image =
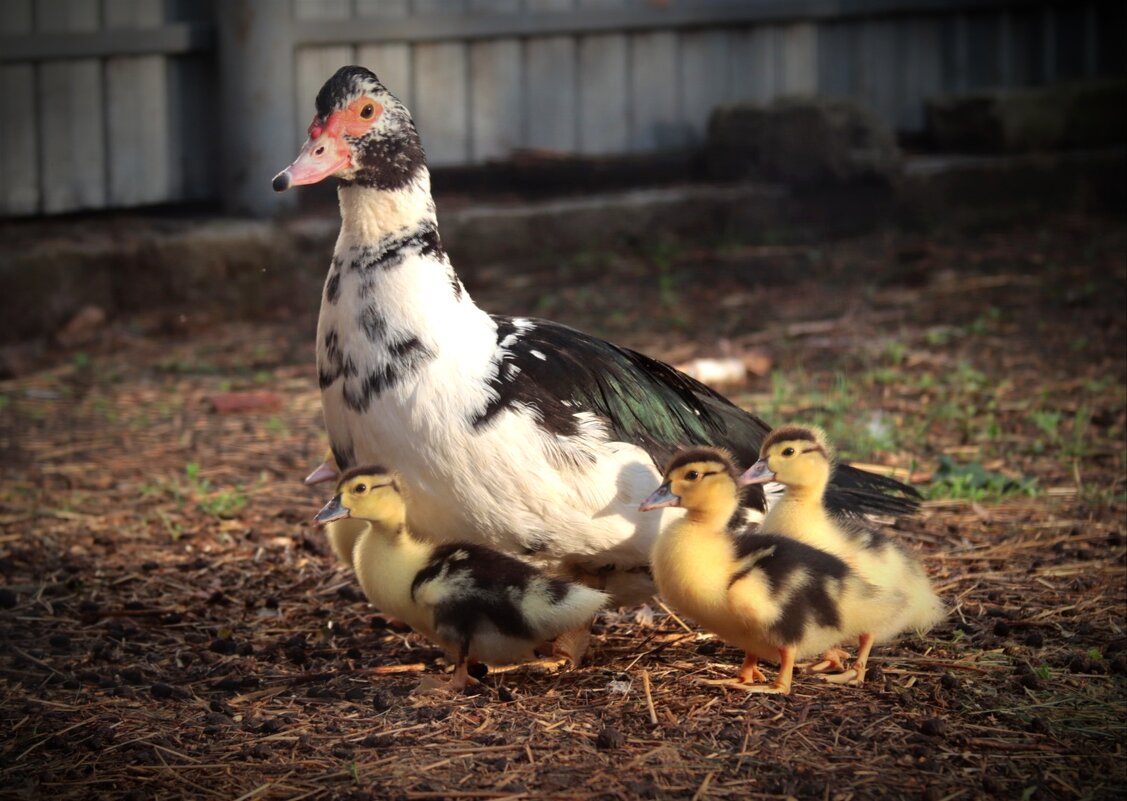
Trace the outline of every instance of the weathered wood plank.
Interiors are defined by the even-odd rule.
[[[0,67],[0,186],[0,215],[23,215],[38,211],[40,199],[38,180],[38,138],[36,120],[35,72],[32,64],[14,64]],[[6,35],[28,34],[32,27],[32,0],[14,0],[0,4],[0,32]]]
[[[470,48],[470,92],[471,160],[479,163],[487,160],[507,158],[521,143],[522,131],[522,50],[520,41],[515,39],[502,39],[471,43]],[[520,0],[470,0],[469,11],[483,15],[499,15],[517,13],[521,6]]]
[[[579,150],[587,154],[604,154],[624,152],[628,148],[630,136],[628,70],[629,66],[628,39],[625,34],[586,35],[579,40],[578,108],[579,112]],[[579,9],[589,11],[619,11],[627,6],[626,0],[579,0]]]
[[[780,93],[790,96],[809,96],[814,94],[817,88],[818,74],[818,49],[817,44],[818,26],[813,23],[802,22],[784,26],[781,31],[782,60]]]
[[[576,42],[572,36],[547,36],[527,39],[524,44],[525,81],[523,106],[526,115],[523,142],[526,147],[569,153],[577,151],[578,114]],[[574,0],[526,0],[525,9],[531,12],[564,12],[574,10]]]
[[[682,120],[695,143],[703,140],[712,110],[727,101],[729,95],[728,84],[728,35],[727,31],[708,30],[688,32],[680,35],[680,75]]]
[[[918,133],[926,128],[926,101],[942,91],[941,39],[942,35],[941,20],[936,17],[915,17],[897,21],[895,34],[897,63],[901,64],[896,83],[896,113],[892,122],[899,130]]]
[[[414,109],[413,80],[411,61],[411,45],[407,43],[384,43],[368,45],[359,44],[356,49],[356,62],[374,71],[388,90],[411,109]],[[400,19],[408,16],[410,9],[409,0],[358,0],[356,10],[357,18],[372,17],[383,19]]]
[[[295,124],[303,130],[307,127],[313,114],[315,96],[326,80],[339,68],[354,63],[352,45],[319,46],[300,48],[295,56],[296,78],[296,115]],[[351,12],[350,0],[294,0],[294,20],[349,19]]]
[[[466,45],[459,43],[416,45],[414,49],[414,70],[415,78],[413,114],[430,164],[436,166],[466,163],[469,159],[467,55]]]
[[[967,39],[967,86],[972,89],[997,87],[1002,85],[1002,35],[1001,16],[996,13],[977,13],[967,15],[966,31]]]
[[[1056,80],[1076,80],[1088,76],[1086,10],[1084,4],[1073,4],[1066,6],[1058,6],[1053,9],[1056,48],[1055,53]]]
[[[41,103],[38,109],[42,147],[42,209],[50,213],[105,207],[106,203],[105,164],[104,107],[101,64],[94,58],[43,64],[39,69],[38,96],[51,99],[49,103]],[[95,31],[99,27],[99,3],[94,0],[36,0],[35,17],[39,30],[51,32]]]
[[[173,200],[171,177],[168,82],[165,57],[159,56],[108,58],[105,65],[107,107],[108,203],[113,206],[129,206]],[[153,28],[164,22],[162,6],[145,0],[104,0],[103,11],[105,27],[138,29]]]
[[[631,37],[631,90],[633,105],[630,145],[633,151],[663,150],[680,147],[688,142],[689,132],[681,119],[679,111],[679,89],[677,35],[671,32],[637,34]]]
[[[850,22],[828,22],[819,25],[818,36],[818,67],[817,90],[822,95],[839,98],[848,98],[854,96],[856,81],[854,59],[855,28]]]
[[[437,166],[467,163],[470,154],[468,67],[469,61],[467,45],[461,42],[416,44],[413,49],[414,93],[413,112],[430,165]],[[415,16],[459,15],[465,12],[465,0],[415,0],[412,9]]]

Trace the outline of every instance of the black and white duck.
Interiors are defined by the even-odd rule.
[[[556,323],[532,318],[491,315],[472,302],[441,244],[425,155],[409,112],[367,68],[352,66],[339,69],[318,92],[308,138],[297,159],[273,180],[277,192],[336,176],[342,224],[323,291],[316,346],[324,418],[336,463],[344,470],[369,461],[393,464],[410,497],[409,524],[420,538],[441,542],[471,534],[482,544],[531,560],[563,575],[589,575],[621,604],[643,602],[654,590],[648,567],[649,553],[667,513],[640,514],[638,507],[659,478],[658,468],[682,446],[709,444],[724,447],[745,463],[753,462],[770,427],[707,387],[657,360]],[[917,505],[915,493],[897,482],[840,465],[826,493],[826,504],[849,514],[905,512]],[[766,503],[761,487],[746,493],[745,509],[762,511]]]

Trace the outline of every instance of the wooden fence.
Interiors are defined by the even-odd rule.
[[[903,132],[921,131],[926,99],[940,93],[1124,73],[1124,6],[1119,2],[1033,2],[1017,0],[359,0],[1,0],[0,5],[0,217],[219,199],[230,211],[269,214],[293,200],[270,192],[268,179],[295,156],[312,113],[314,95],[327,76],[346,62],[368,65],[412,108],[433,165],[479,164],[529,147],[571,154],[620,154],[689,147],[701,141],[711,108],[724,103],[818,94],[853,98],[875,109]]]

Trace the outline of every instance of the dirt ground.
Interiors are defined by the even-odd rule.
[[[1058,216],[995,228],[881,233],[844,241],[750,246],[730,243],[569,257],[538,265],[497,265],[464,277],[478,302],[493,311],[551,317],[681,364],[703,356],[745,356],[755,372],[724,391],[771,421],[810,420],[827,425],[847,457],[909,475],[929,499],[918,518],[897,521],[893,534],[919,550],[951,614],[935,631],[878,648],[865,686],[839,688],[799,675],[790,697],[755,696],[698,682],[732,675],[741,655],[657,609],[650,626],[625,609],[599,618],[589,664],[570,673],[531,668],[489,675],[477,692],[460,698],[412,694],[421,677],[445,665],[439,651],[374,614],[309,520],[328,494],[300,483],[324,453],[312,345],[316,297],[299,314],[255,324],[223,322],[205,311],[172,316],[157,311],[95,330],[82,347],[53,351],[40,368],[0,384],[0,797],[18,799],[693,799],[1119,799],[1127,792],[1127,493],[1124,438],[1127,427],[1127,233],[1122,220]]]

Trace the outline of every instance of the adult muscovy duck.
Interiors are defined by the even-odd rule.
[[[639,603],[654,592],[646,563],[667,512],[644,514],[637,507],[657,483],[660,468],[681,446],[712,445],[728,449],[743,465],[755,462],[769,426],[700,383],[659,361],[550,321],[487,314],[470,299],[442,247],[424,152],[409,112],[367,68],[342,67],[320,90],[307,140],[295,162],[274,178],[275,191],[337,177],[342,225],[324,288],[317,333],[317,360],[325,423],[339,469],[377,461],[397,469],[410,501],[409,526],[421,536],[442,542],[474,536],[484,544],[566,573],[601,573],[616,603]],[[826,492],[826,504],[841,514],[897,514],[913,510],[919,496],[898,482],[841,465]],[[762,488],[752,487],[744,500],[744,509],[764,508]]]

